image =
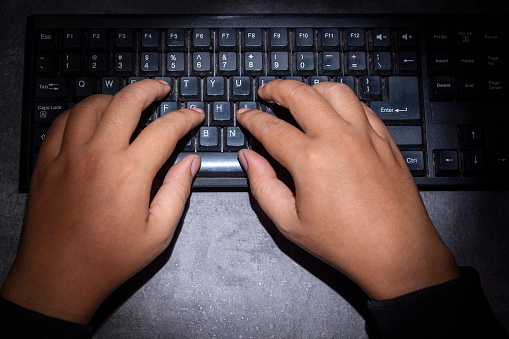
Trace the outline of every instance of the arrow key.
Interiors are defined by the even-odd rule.
[[[483,145],[483,131],[482,126],[478,125],[459,125],[459,134],[460,148],[472,148],[478,146]]]
[[[485,169],[484,153],[481,151],[466,151],[461,153],[462,170],[462,174],[466,176],[473,176],[482,174]]]
[[[438,151],[434,153],[435,167],[435,174],[438,176],[455,176],[459,175],[459,167],[457,151],[440,150],[442,151]]]

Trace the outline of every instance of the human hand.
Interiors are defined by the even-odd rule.
[[[239,150],[239,160],[247,172],[252,193],[262,208],[286,237],[349,276],[373,299],[378,300],[393,298],[420,289],[445,282],[460,276],[454,259],[431,223],[411,174],[399,150],[383,123],[366,105],[362,104],[348,87],[342,84],[326,82],[311,87],[295,81],[276,80],[268,83],[257,91],[260,97],[269,102],[275,102],[289,109],[303,131],[265,112],[244,109],[237,111],[237,120],[263,145],[270,155],[289,171],[294,181],[295,193],[278,179],[274,170],[267,160],[252,150]]]
[[[157,172],[170,155],[179,139],[204,120],[204,114],[190,109],[184,109],[164,115],[144,129],[130,145],[130,139],[138,123],[142,111],[154,101],[167,96],[171,87],[155,80],[144,80],[128,86],[114,96],[100,95],[89,97],[61,115],[54,121],[41,148],[31,182],[26,215],[20,246],[14,263],[1,291],[1,296],[24,307],[47,315],[77,323],[87,324],[103,300],[121,284],[148,264],[169,245],[189,195],[191,182],[200,165],[200,157],[191,155],[170,168],[161,187],[150,203],[150,195],[152,182]]]

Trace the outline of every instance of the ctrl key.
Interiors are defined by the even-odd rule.
[[[409,169],[413,172],[412,174],[414,175],[423,174],[425,168],[424,163],[424,158],[423,151],[401,151],[401,153]]]

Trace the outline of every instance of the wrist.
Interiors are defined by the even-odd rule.
[[[92,289],[83,289],[71,279],[63,273],[58,279],[50,279],[56,275],[47,273],[40,275],[29,270],[21,269],[15,262],[5,281],[0,291],[0,296],[5,299],[24,308],[55,318],[78,324],[87,325],[97,309],[100,305],[103,299],[96,294]]]

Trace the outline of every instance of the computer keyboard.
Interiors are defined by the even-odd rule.
[[[193,186],[217,189],[247,186],[247,179],[237,160],[237,151],[244,147],[259,149],[260,145],[236,123],[235,112],[242,107],[256,108],[278,115],[280,108],[257,99],[259,85],[278,78],[298,80],[311,85],[324,81],[345,83],[384,121],[397,144],[420,189],[509,189],[509,112],[507,82],[509,78],[508,34],[503,18],[499,16],[407,15],[262,15],[223,16],[143,15],[90,15],[68,16],[41,15],[29,17],[27,22],[19,189],[26,192],[39,150],[49,126],[56,116],[82,99],[96,93],[114,94],[128,84],[147,78],[164,79],[173,86],[169,96],[153,105],[142,114],[138,132],[154,120],[181,107],[201,107],[206,113],[205,122],[181,142],[161,173],[186,154],[196,152],[202,157],[202,165]]]

